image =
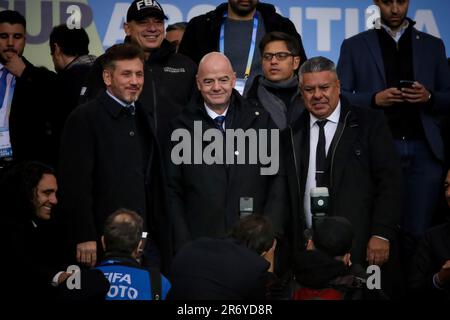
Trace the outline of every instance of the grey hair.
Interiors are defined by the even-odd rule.
[[[329,71],[335,74],[337,79],[338,78],[335,63],[329,59],[322,56],[318,56],[309,59],[303,63],[299,70],[299,80],[302,81],[303,74],[308,73],[313,73],[325,71]]]

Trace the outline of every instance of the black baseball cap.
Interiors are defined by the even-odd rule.
[[[127,12],[127,22],[134,21],[139,21],[144,19],[148,17],[155,17],[168,20],[168,18],[165,14],[161,5],[155,0],[134,0],[130,6]]]

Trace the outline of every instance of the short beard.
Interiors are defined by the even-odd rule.
[[[250,0],[248,1],[252,2],[249,7],[240,7],[238,3],[230,2],[229,3],[230,6],[232,10],[235,14],[239,16],[244,17],[251,13],[256,7],[258,3],[256,0],[254,4],[253,1],[254,0]]]

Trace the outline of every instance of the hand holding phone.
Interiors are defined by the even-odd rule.
[[[416,81],[408,80],[400,80],[399,82],[398,89],[401,90],[403,88],[412,88],[415,82]]]

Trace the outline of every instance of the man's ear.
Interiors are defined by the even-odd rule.
[[[124,26],[123,24],[125,33],[127,36],[130,36],[130,32],[131,33],[129,24],[126,22],[124,22]]]
[[[111,71],[104,69],[103,72],[102,77],[103,75],[103,80],[106,86],[109,87],[111,84]]]
[[[294,56],[293,63],[293,69],[294,71],[298,69],[301,61],[301,58],[298,56]]]
[[[104,251],[106,251],[105,241],[104,240],[104,236],[101,237],[101,242],[103,250]]]
[[[351,255],[350,253],[346,253],[343,257],[343,261],[346,266],[350,266],[351,264],[351,259],[350,261]]]

